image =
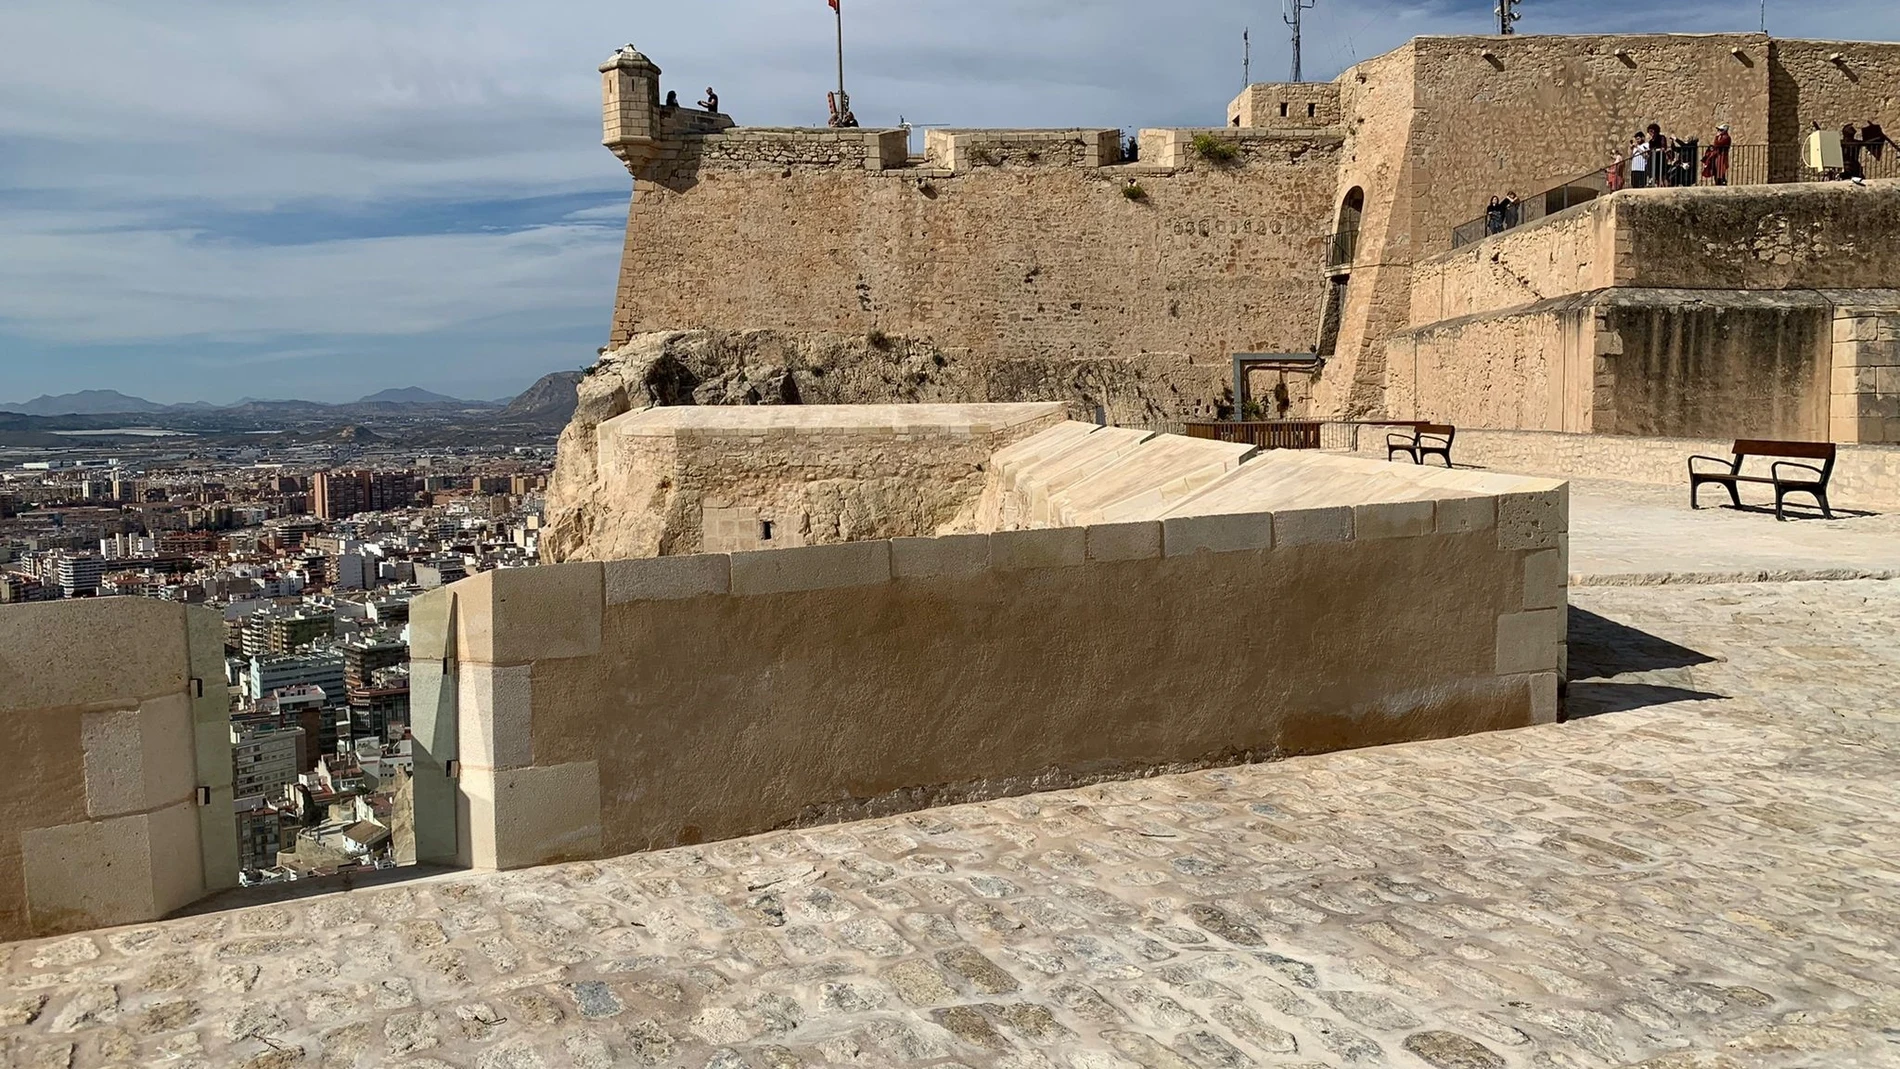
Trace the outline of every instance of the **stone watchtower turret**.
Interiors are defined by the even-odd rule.
[[[651,162],[658,150],[661,133],[660,68],[628,43],[599,68],[603,81],[603,144],[625,163],[630,172],[637,174]]]

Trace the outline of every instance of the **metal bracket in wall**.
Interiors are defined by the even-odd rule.
[[[204,679],[192,676],[189,680],[189,695],[193,700],[204,697]]]
[[[213,790],[210,786],[198,786],[196,790],[199,806],[208,806],[212,804]]]
[[[460,763],[458,759],[448,759],[444,761],[444,770],[447,778],[454,779],[459,779]]]

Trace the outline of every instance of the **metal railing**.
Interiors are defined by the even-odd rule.
[[[1681,143],[1651,162],[1652,167],[1642,173],[1643,188],[1674,188],[1755,185],[1842,178],[1841,172],[1817,172],[1806,167],[1801,145],[1730,145],[1725,157],[1694,140]],[[1636,187],[1626,158],[1601,169],[1579,175],[1500,210],[1491,210],[1452,229],[1452,248],[1457,248],[1496,233],[1502,232],[1617,190]],[[1863,149],[1860,162],[1865,178],[1900,177],[1900,152],[1889,147],[1878,160]]]
[[[1315,421],[1287,421],[1186,422],[1185,433],[1188,437],[1251,445],[1264,449],[1321,449],[1322,423]]]
[[[1355,227],[1336,231],[1328,237],[1328,255],[1327,264],[1329,268],[1350,266],[1355,260],[1359,234],[1359,229]]]

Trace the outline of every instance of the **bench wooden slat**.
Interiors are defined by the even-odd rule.
[[[1735,455],[1776,456],[1815,459],[1833,459],[1837,453],[1837,446],[1833,443],[1766,440],[1736,440],[1731,451]]]

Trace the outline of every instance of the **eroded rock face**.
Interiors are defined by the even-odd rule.
[[[678,489],[666,477],[602,479],[598,427],[609,419],[640,408],[683,405],[864,404],[1059,401],[1091,420],[1098,406],[1114,421],[1140,422],[1215,415],[1226,390],[1226,368],[1194,365],[1178,354],[1148,354],[1128,360],[986,360],[965,349],[947,349],[897,336],[690,331],[641,334],[599,360],[580,382],[577,412],[561,436],[559,458],[550,481],[541,555],[551,563],[586,556],[594,559],[675,553],[670,532],[696,527],[699,519],[682,514]],[[918,500],[915,482],[899,479],[888,495],[867,484],[816,489],[807,531],[790,532],[815,542],[905,534],[920,521],[884,524],[884,513],[920,514],[941,511]]]

